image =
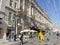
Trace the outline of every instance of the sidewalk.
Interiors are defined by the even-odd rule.
[[[0,45],[18,45],[19,44],[19,40],[15,41],[11,41],[5,40],[7,41],[2,40],[4,41],[0,41]]]

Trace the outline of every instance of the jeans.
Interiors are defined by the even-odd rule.
[[[23,45],[23,40],[20,40],[20,45]]]

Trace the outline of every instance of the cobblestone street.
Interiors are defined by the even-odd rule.
[[[30,38],[29,41],[24,43],[23,45],[60,45],[60,38],[58,36],[58,40],[56,36],[52,35],[52,36],[47,37],[49,38],[49,41],[43,40],[45,41],[40,41],[38,37],[39,36],[32,38]],[[0,44],[1,45],[20,45],[20,41],[18,40],[14,42],[7,42],[9,41],[2,43],[4,44]],[[45,39],[46,39],[46,38],[45,37]]]
[[[49,37],[49,41],[44,40],[46,41],[40,41],[38,37],[30,38],[31,39],[27,42],[23,44],[26,45],[60,45],[60,39],[58,37],[58,40],[56,36],[49,36],[48,39]]]

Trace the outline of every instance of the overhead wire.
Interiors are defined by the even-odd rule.
[[[59,1],[59,12],[60,10],[60,0]]]
[[[57,9],[56,4],[56,0],[53,0],[54,7],[55,11],[56,16],[57,14]]]
[[[46,2],[46,9],[45,10],[47,9],[48,10],[50,9],[49,4],[51,4],[52,3],[53,5],[52,7],[54,9],[54,13],[56,14],[54,15],[54,19],[56,19],[58,14],[58,10],[57,11],[56,0],[47,0],[47,2]],[[49,1],[53,1],[53,3]],[[55,20],[54,22],[56,22]],[[50,11],[51,14],[51,11]],[[43,3],[44,4],[44,2]],[[60,2],[60,1],[59,2]],[[59,4],[60,4],[60,3]]]
[[[57,1],[53,0],[53,3],[52,2],[50,3],[51,0],[47,0],[47,10],[51,9],[50,8],[49,6],[51,5],[48,5],[52,3],[53,5],[52,8],[54,8],[54,13],[55,13],[54,17],[54,21],[52,21],[56,24],[55,18],[56,20],[57,16],[57,11],[56,2]],[[51,14],[51,10],[49,13]]]
[[[48,3],[49,5],[48,0],[46,2],[46,10],[48,10]]]
[[[58,13],[58,12],[56,4],[56,0],[53,0],[54,8],[55,15],[54,16],[54,22],[56,26],[56,21]]]

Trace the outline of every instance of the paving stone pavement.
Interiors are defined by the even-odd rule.
[[[0,45],[16,45],[20,42],[18,41],[11,41],[5,40],[7,41],[2,40],[4,41],[0,41]]]
[[[58,37],[55,35],[51,35],[47,37],[45,37],[45,40],[44,41],[40,41],[38,36],[34,37],[35,38],[30,38],[28,42],[27,42],[22,45],[60,45],[60,37]],[[18,41],[14,42],[8,42],[2,45],[21,45],[19,44],[20,42],[21,41]],[[47,38],[49,39],[47,42]],[[3,44],[0,44],[1,45]]]
[[[60,45],[60,37],[56,38],[58,37],[55,35],[50,35],[52,36],[48,36],[49,40],[49,41],[44,40],[46,41],[40,41],[38,37],[30,38],[30,41],[29,41],[23,45]]]

